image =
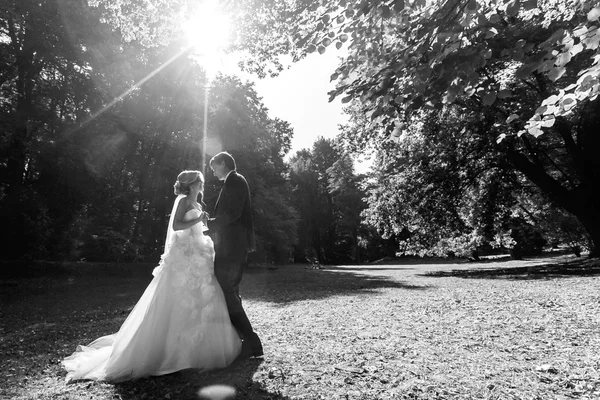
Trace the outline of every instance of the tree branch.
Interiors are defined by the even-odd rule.
[[[506,153],[512,165],[534,183],[543,191],[552,197],[559,204],[568,211],[572,212],[575,207],[570,198],[570,192],[557,181],[546,173],[543,167],[532,162],[524,155],[514,150],[508,150]]]

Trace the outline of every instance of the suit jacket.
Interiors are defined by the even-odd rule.
[[[217,257],[237,259],[245,257],[246,253],[255,249],[255,242],[250,191],[246,179],[234,170],[227,177],[219,194],[215,207],[213,217],[208,220],[207,225],[214,242]]]

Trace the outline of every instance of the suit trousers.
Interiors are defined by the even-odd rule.
[[[247,252],[237,255],[237,257],[220,257],[218,251],[215,257],[214,268],[216,277],[223,291],[232,324],[236,328],[242,339],[252,346],[260,345],[260,340],[254,331],[242,305],[242,300],[239,292],[239,288],[244,270],[247,264]]]

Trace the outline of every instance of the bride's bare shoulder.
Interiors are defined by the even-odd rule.
[[[187,197],[183,197],[179,202],[177,209],[177,213],[185,214],[188,211],[192,208],[189,200]]]

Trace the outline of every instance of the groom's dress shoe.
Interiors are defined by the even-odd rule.
[[[246,341],[243,341],[242,346],[241,356],[245,358],[262,357],[264,354],[262,346],[260,343],[254,345],[246,344]]]
[[[251,353],[251,357],[261,357],[265,354],[264,353],[261,345],[259,348],[256,347],[252,349]]]
[[[252,357],[261,357],[264,355],[263,348],[262,344],[257,334],[256,339],[251,348],[252,350]]]

